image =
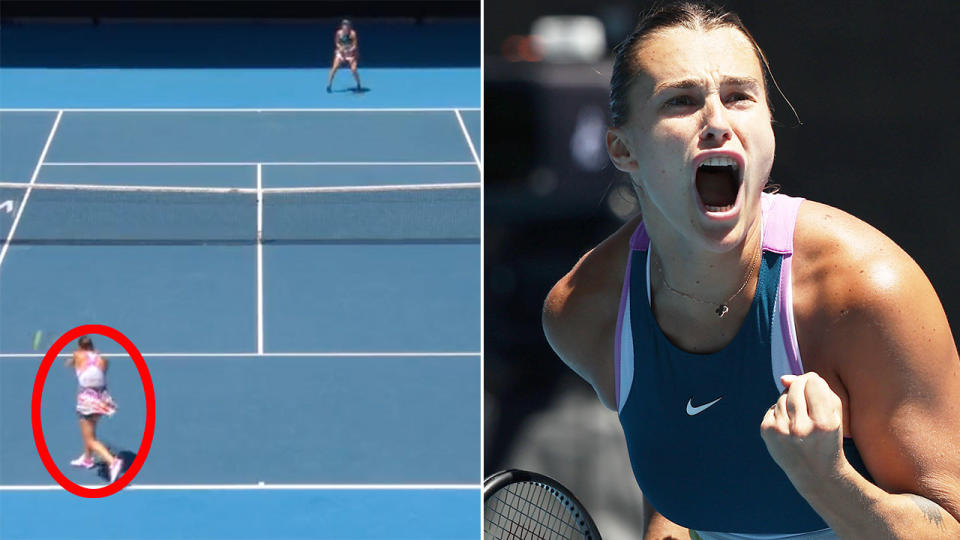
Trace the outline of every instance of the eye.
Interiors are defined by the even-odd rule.
[[[741,92],[733,92],[728,98],[728,102],[749,101],[753,101],[753,97],[748,94]]]
[[[679,95],[681,96],[676,96],[666,101],[664,105],[668,107],[676,107],[689,106],[694,104],[694,101],[692,97],[684,95]]]

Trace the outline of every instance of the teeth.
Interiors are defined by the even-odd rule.
[[[705,205],[706,210],[710,212],[721,212],[728,211],[733,209],[734,205],[719,206]]]
[[[707,165],[708,166],[731,166],[735,170],[739,169],[738,168],[737,162],[732,158],[725,156],[714,156],[709,158],[708,158],[701,163],[701,166]]]

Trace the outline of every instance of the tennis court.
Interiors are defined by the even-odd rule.
[[[2,109],[0,121],[0,333],[0,536],[7,538],[203,537],[208,538],[474,538],[480,527],[480,110],[476,108],[330,108],[300,109]],[[156,429],[152,449],[139,475],[124,491],[104,499],[79,498],[58,487],[39,460],[30,425],[30,397],[36,370],[47,347],[70,327],[92,323],[111,325],[125,334],[144,355],[156,389]],[[42,413],[44,433],[53,458],[72,481],[92,487],[103,485],[102,473],[68,466],[82,448],[73,410],[76,377],[57,362],[46,382]],[[94,335],[94,343],[112,360],[108,380],[120,412],[99,424],[98,436],[130,459],[144,434],[144,393],[134,365],[117,343]],[[31,343],[37,329],[44,335],[39,351]]]

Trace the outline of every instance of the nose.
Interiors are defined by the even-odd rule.
[[[705,143],[719,146],[732,139],[733,134],[732,129],[726,115],[726,109],[719,101],[718,96],[712,96],[707,101],[703,110],[703,128],[700,135],[701,143]]]

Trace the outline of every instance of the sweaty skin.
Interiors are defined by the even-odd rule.
[[[804,375],[782,379],[787,389],[757,427],[771,455],[797,489],[841,539],[960,538],[960,361],[944,311],[930,282],[914,261],[889,238],[855,217],[828,206],[808,200],[801,205],[794,240],[793,305]],[[772,167],[775,144],[760,64],[748,40],[737,29],[693,30],[675,26],[648,37],[636,56],[642,71],[630,90],[631,116],[625,125],[608,130],[607,145],[613,163],[633,178],[655,259],[673,288],[683,291],[710,291],[713,298],[724,299],[737,289],[759,245],[760,195]],[[614,348],[616,321],[631,235],[640,221],[639,215],[589,252],[553,287],[544,304],[544,333],[559,356],[595,389],[603,405],[615,411]],[[754,297],[755,274],[722,320],[703,305],[666,290],[659,273],[650,274],[654,316],[666,336],[685,351],[705,353],[720,350],[734,338]],[[732,218],[714,219],[700,208],[693,180],[695,155],[721,149],[740,156],[744,163],[738,210]],[[687,531],[653,512],[645,538],[688,538]],[[852,436],[876,484],[868,482],[843,458],[841,437]]]

